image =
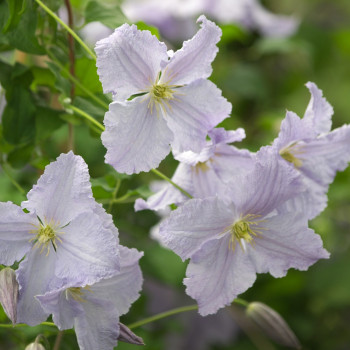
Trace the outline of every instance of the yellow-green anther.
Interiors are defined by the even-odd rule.
[[[259,221],[252,221],[260,216],[249,214],[244,217],[238,220],[231,225],[230,230],[231,238],[230,236],[229,249],[235,250],[236,243],[237,241],[244,252],[244,247],[242,243],[242,239],[247,243],[253,244],[254,238],[258,236],[264,228],[257,227]],[[250,226],[254,226],[253,228]]]
[[[280,149],[279,153],[281,157],[285,159],[287,161],[293,164],[296,168],[300,168],[302,165],[302,160],[297,157],[296,155],[298,155],[302,153],[300,150],[300,147],[295,143],[293,144],[288,146],[281,149]]]
[[[173,98],[174,90],[172,90],[173,85],[171,85],[160,83],[153,84],[150,90],[150,101],[147,108],[151,108],[151,113],[153,113],[153,106],[155,105],[157,111],[157,115],[159,112],[159,106],[163,108],[164,110],[165,106],[165,105],[170,108],[168,101],[172,100]]]

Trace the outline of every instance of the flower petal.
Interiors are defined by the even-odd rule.
[[[189,198],[171,184],[166,182],[161,190],[149,197],[146,201],[140,198],[135,201],[135,211],[146,210],[144,209],[156,210],[160,210],[165,209],[168,205],[173,204],[177,205],[187,200]],[[191,167],[186,164],[181,164],[181,162],[178,166],[172,179],[173,182],[178,185],[186,191],[191,194],[193,193],[193,185],[191,179]]]
[[[20,261],[28,251],[32,245],[29,241],[34,236],[29,233],[34,229],[33,224],[37,222],[37,218],[33,214],[25,213],[23,211],[20,207],[10,202],[0,203],[0,263],[6,265],[11,266],[16,261]]]
[[[74,155],[72,151],[67,154],[61,154],[56,161],[49,164],[45,169],[44,173],[39,179],[37,183],[27,195],[28,200],[22,203],[22,207],[34,212],[40,217],[42,221],[48,221],[53,220],[54,222],[63,226],[67,224],[77,216],[82,213],[93,209],[95,205],[95,201],[92,197],[91,185],[89,181],[89,174],[87,166],[82,157]]]
[[[240,213],[244,216],[250,214],[258,215],[264,217],[288,200],[305,191],[305,187],[302,181],[300,174],[288,163],[279,157],[271,146],[267,146],[260,149],[256,156],[257,161],[253,170],[245,175],[235,177],[234,181],[230,183],[231,196]]]
[[[243,128],[239,128],[235,130],[226,130],[223,128],[213,128],[208,134],[215,145],[223,143],[225,144],[235,142],[239,142],[243,140],[246,136],[245,131]]]
[[[82,350],[97,350],[95,349],[112,350],[117,345],[117,341],[119,334],[119,316],[113,306],[108,303],[101,302],[97,303],[87,301],[80,304],[84,311],[83,313],[75,318],[74,327],[78,342],[79,348]]]
[[[306,85],[309,90],[311,94],[311,98],[306,110],[304,116],[303,120],[309,122],[313,125],[314,130],[319,134],[328,132],[331,130],[332,122],[333,108],[322,95],[323,95],[322,91],[312,82],[308,82]]]
[[[49,313],[43,310],[38,300],[34,299],[36,295],[40,295],[46,293],[50,289],[57,288],[60,282],[57,279],[54,274],[54,270],[56,262],[56,254],[52,248],[47,256],[44,252],[40,253],[40,248],[36,249],[32,249],[27,255],[24,260],[20,263],[19,268],[16,272],[17,274],[17,279],[20,286],[17,313],[17,323],[25,323],[31,326],[37,325],[46,320],[49,315]]]
[[[65,281],[65,284],[87,284],[91,285],[102,278],[110,277],[119,271],[119,260],[117,246],[117,240],[115,236],[108,227],[106,227],[100,217],[94,213],[91,212],[82,214],[72,221],[65,227],[61,230],[65,233],[59,236],[62,241],[57,243],[57,263],[55,269],[55,273],[57,277]]]
[[[169,128],[173,131],[174,139],[172,146],[178,152],[183,152],[189,150],[198,153],[206,146],[206,137],[209,130],[213,129],[216,125],[229,116],[232,106],[221,94],[221,90],[216,87],[211,81],[200,79],[189,85],[176,89],[177,93],[174,99],[169,101],[170,107],[167,112],[166,118]]]
[[[338,128],[327,134],[323,134],[314,140],[302,145],[302,164],[300,168],[303,174],[310,178],[312,180],[324,186],[325,193],[329,184],[333,182],[335,176],[337,171],[343,171],[348,165],[350,161],[350,125],[343,125],[342,127]]]
[[[208,78],[212,72],[211,64],[215,57],[218,51],[216,44],[220,39],[222,32],[220,28],[214,23],[206,19],[203,15],[198,18],[197,22],[201,22],[201,28],[192,39],[184,42],[183,46],[180,50],[176,51],[172,58],[167,62],[162,63],[165,69],[161,80],[164,82],[170,82],[170,84],[179,85],[188,84],[202,78]]]
[[[236,247],[234,253],[229,246],[229,238],[226,234],[226,236],[205,242],[197,252],[193,255],[186,272],[186,277],[184,283],[187,287],[185,292],[198,302],[199,309],[199,313],[203,316],[210,314],[216,313],[218,309],[231,304],[234,299],[253,285],[256,278],[255,269],[249,261],[248,255],[244,253],[240,247]]]
[[[225,232],[228,226],[232,224],[235,218],[235,213],[234,208],[229,207],[223,202],[214,197],[205,199],[192,199],[171,213],[169,217],[160,224],[160,235],[162,238],[162,243],[180,256],[184,260],[192,256],[200,247],[203,243],[216,237]]]
[[[154,83],[160,70],[160,62],[167,59],[167,49],[164,43],[158,41],[158,39],[148,31],[139,31],[135,25],[124,24],[115,30],[113,34],[108,37],[97,42],[95,49],[97,56],[97,70],[105,93],[113,92],[119,101],[123,101],[132,95],[146,89]]]
[[[301,119],[293,112],[287,111],[286,117],[282,122],[280,132],[277,138],[274,140],[273,145],[277,150],[278,153],[283,147],[287,146],[293,142],[303,140],[309,140],[313,139],[317,136],[317,132],[313,128],[312,124]]]
[[[43,295],[36,296],[36,298],[40,303],[42,307],[48,314],[52,314],[53,320],[54,322],[60,330],[71,329],[74,325],[74,318],[79,316],[84,312],[82,307],[80,303],[72,298],[69,300],[67,300],[66,287],[62,287],[62,288],[49,292]]]
[[[249,255],[258,273],[264,273],[269,272],[275,277],[282,277],[286,275],[288,269],[292,267],[301,270],[306,270],[319,259],[329,258],[329,254],[322,246],[322,240],[313,230],[308,228],[307,218],[299,212],[291,212],[280,214],[264,220],[261,225],[263,228],[262,235],[255,238],[253,247],[248,246]]]
[[[102,142],[107,149],[106,162],[110,164],[119,172],[130,174],[149,170],[157,167],[170,151],[170,146],[173,136],[163,118],[152,113],[148,107],[148,101],[142,101],[142,97],[138,97],[130,101],[123,103],[115,102],[110,105],[110,109],[105,116],[105,122],[106,129],[102,134]]]
[[[119,246],[121,266],[120,267],[120,272],[113,277],[101,280],[90,287],[91,293],[86,293],[86,301],[102,300],[107,301],[114,306],[117,314],[120,315],[127,313],[132,303],[138,299],[143,280],[141,270],[138,263],[143,254],[135,249],[130,249],[123,246]]]

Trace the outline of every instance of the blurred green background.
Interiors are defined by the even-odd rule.
[[[314,81],[334,108],[333,129],[350,121],[350,2],[346,0],[267,0],[262,3],[275,14],[295,14],[301,18],[300,26],[294,37],[283,39],[264,38],[231,25],[222,26],[223,35],[211,78],[233,105],[232,117],[221,124],[227,129],[245,128],[247,136],[240,146],[254,151],[271,142],[277,135],[286,110],[292,110],[302,117],[310,97],[304,83]],[[350,168],[338,174],[329,191],[329,204],[326,210],[309,224],[321,235],[325,246],[331,253],[331,259],[317,263],[306,272],[290,270],[285,278],[275,279],[269,275],[259,275],[256,284],[240,297],[250,301],[261,301],[278,311],[287,321],[302,343],[304,350],[350,350],[350,273]],[[83,156],[89,166],[95,197],[108,206],[116,181],[122,180],[119,197],[131,190],[137,189],[131,200],[148,192],[144,185],[156,179],[152,173],[117,177],[112,169],[104,163],[104,149],[97,134],[80,118],[61,112],[59,123],[51,126],[52,132],[42,137],[44,130],[38,118],[35,125],[38,135],[33,143],[20,142],[13,146],[4,137],[0,138],[1,159],[8,159],[3,167],[27,192],[37,180],[45,165],[67,149],[67,119],[75,125],[75,152]],[[163,248],[149,237],[149,231],[160,219],[150,211],[134,213],[132,203],[115,204],[111,209],[123,244],[146,252],[141,262],[145,282],[141,297],[120,321],[127,324],[170,308],[195,303],[185,294],[182,282],[186,266],[175,254]],[[146,342],[144,349],[208,349],[267,350],[284,348],[271,342],[248,323],[238,306],[233,312],[222,310],[215,316],[202,318],[193,312],[165,319],[135,330]],[[50,70],[46,75],[38,73],[37,58],[7,50],[4,45],[0,57],[3,62],[13,63],[17,57],[32,73],[31,89],[47,101],[47,94],[65,96],[64,83]],[[24,327],[20,329],[0,329],[0,349],[23,349],[40,332],[46,335],[53,345],[56,333],[48,327]],[[76,76],[97,95],[104,97],[93,64],[76,44]],[[20,203],[24,198],[4,172],[0,172],[0,200]],[[74,103],[102,121],[104,111],[78,89]],[[161,163],[160,170],[170,177],[178,164],[169,156]],[[77,349],[74,333],[66,332],[61,349]],[[76,14],[82,14],[87,1],[73,0]],[[65,33],[57,31],[55,41],[66,44]],[[66,49],[56,53],[67,68]],[[118,349],[131,349],[136,347],[119,342]],[[8,323],[7,317],[0,311],[0,323]],[[59,2],[51,0],[47,2],[56,6]],[[173,43],[175,49],[182,45]],[[57,109],[61,108],[58,100]]]

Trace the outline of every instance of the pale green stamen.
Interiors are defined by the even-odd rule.
[[[84,290],[87,290],[91,292],[90,286],[86,285],[88,286],[82,287],[73,287],[66,289],[65,294],[66,294],[66,298],[67,300],[71,298],[75,300],[80,302],[84,302],[86,301],[84,297]]]
[[[262,220],[251,221],[259,217],[259,215],[248,214],[244,217],[236,221],[229,227],[229,231],[231,235],[229,243],[229,248],[235,251],[236,243],[238,242],[242,250],[245,251],[244,242],[253,245],[254,241],[254,238],[260,236],[263,229],[262,227],[258,227],[258,223],[262,221]]]
[[[295,142],[290,145],[280,149],[279,153],[282,158],[291,163],[297,168],[301,167],[303,163],[299,156],[303,153],[301,149],[301,146],[299,145]]]
[[[41,248],[40,253],[42,253],[47,248],[47,252],[46,256],[49,255],[50,249],[50,242],[56,252],[57,246],[57,241],[62,243],[62,240],[56,235],[64,233],[57,231],[59,226],[52,221],[48,223],[43,223],[40,221],[39,225],[35,225],[36,229],[29,232],[36,236],[28,241],[35,241],[34,248]]]
[[[151,110],[151,113],[153,113],[153,106],[155,106],[158,116],[159,110],[161,107],[164,111],[166,105],[170,110],[170,108],[169,101],[173,99],[174,99],[174,93],[175,93],[173,89],[174,85],[169,85],[165,83],[157,83],[153,85],[152,86],[150,90],[150,100],[148,106]]]

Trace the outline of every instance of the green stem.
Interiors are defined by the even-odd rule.
[[[167,317],[180,313],[190,311],[197,310],[199,306],[195,305],[189,305],[191,306],[186,306],[177,308],[161,313],[155,315],[144,319],[133,323],[127,326],[130,329],[136,328],[141,326],[161,319]]]
[[[180,313],[189,311],[198,310],[198,306],[196,305],[192,305],[188,306],[185,306],[169,310],[170,311],[163,312],[144,319],[133,323],[127,326],[130,329],[136,328],[155,321]],[[242,306],[247,307],[250,303],[240,298],[236,298],[233,302]]]
[[[68,79],[72,82],[78,87],[87,95],[97,103],[105,109],[108,110],[109,106],[109,105],[99,98],[84,86],[80,81],[70,74],[70,73],[63,65],[59,63],[55,56],[49,51],[47,49],[48,54],[52,60],[53,63],[64,72],[65,75],[67,75]]]
[[[4,162],[1,162],[2,168],[4,172],[10,180],[12,183],[18,190],[21,194],[25,196],[26,192],[25,191],[12,176],[8,170],[6,169],[5,164]]]
[[[116,185],[114,190],[112,196],[111,200],[109,201],[108,212],[110,213],[113,206],[115,199],[116,201],[116,196],[119,190],[121,184],[121,180],[119,179],[117,179]]]
[[[84,111],[80,109],[79,108],[72,105],[69,105],[68,108],[72,110],[76,113],[88,120],[93,124],[98,127],[101,131],[103,131],[105,130],[104,126],[91,116]]]
[[[193,198],[193,196],[191,195],[186,191],[182,188],[176,184],[169,178],[167,176],[160,172],[156,169],[151,169],[152,172],[161,178],[167,181],[171,184],[181,192],[189,198]]]
[[[94,60],[96,60],[96,56],[95,55],[90,49],[81,39],[71,28],[67,25],[52,11],[40,0],[35,0],[40,7],[52,17],[69,33],[73,36],[73,37],[82,47]]]
[[[0,328],[11,328],[26,327],[24,326],[30,327],[26,324],[22,323],[18,324],[0,324]],[[39,325],[43,326],[47,326],[58,327],[52,322],[43,322]]]

